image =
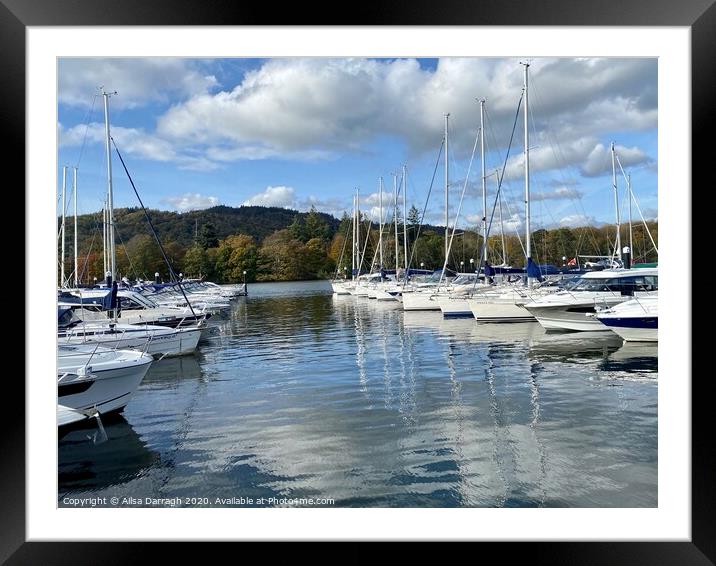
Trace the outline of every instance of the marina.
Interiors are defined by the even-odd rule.
[[[467,113],[462,97],[451,100],[463,112],[434,114],[419,152],[386,135],[385,154],[346,145],[346,155],[368,160],[352,173],[358,177],[379,161],[376,193],[324,185],[325,198],[298,198],[294,187],[275,185],[232,206],[198,193],[161,197],[126,126],[113,124],[109,105],[118,100],[120,123],[131,113],[115,92],[100,86],[86,115],[78,165],[86,146],[103,175],[87,175],[102,195],[100,211],[78,214],[79,166],[62,166],[58,203],[57,364],[58,506],[114,507],[658,507],[658,217],[642,204],[655,202],[651,159],[642,150],[595,138],[573,140],[582,157],[566,161],[547,115],[562,116],[538,93],[561,60],[504,60],[501,98],[472,97]],[[268,161],[289,176],[308,166],[311,181],[335,158],[308,150],[289,168],[266,147],[228,150],[221,143],[199,158],[196,147],[181,159],[195,181],[235,160]],[[167,145],[176,139],[167,123],[184,109],[169,108],[157,133]],[[242,79],[288,64],[256,61]],[[426,75],[439,72],[442,60],[414,61]],[[68,192],[73,203],[73,239],[68,247]],[[102,99],[103,123],[91,122],[96,100]],[[237,87],[230,97],[236,103],[249,94]],[[358,60],[357,66],[391,64]]]
[[[199,506],[220,506],[232,497],[266,501],[293,498],[333,499],[331,506],[432,507],[480,506],[561,507],[654,507],[657,503],[657,345],[624,343],[613,332],[547,334],[538,323],[481,324],[469,319],[444,319],[440,312],[403,312],[399,305],[360,297],[333,295],[328,282],[251,285],[248,297],[238,299],[225,317],[211,318],[209,332],[194,355],[155,361],[119,420],[104,422],[108,442],[96,445],[86,439],[95,425],[70,432],[59,440],[59,506],[68,498],[127,496],[143,507],[146,499],[177,499],[180,506],[193,506],[190,498],[199,498]]]

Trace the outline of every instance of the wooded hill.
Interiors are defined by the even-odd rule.
[[[181,213],[153,210],[149,213],[175,272],[190,277],[200,276],[219,283],[244,281],[259,281],[298,280],[331,277],[337,269],[350,276],[352,241],[352,219],[346,215],[341,219],[316,211],[303,212],[277,207],[242,206],[237,208],[218,206],[204,210]],[[137,207],[115,210],[117,267],[120,276],[149,279],[158,271],[164,281],[169,279],[169,272],[142,210]],[[599,227],[561,228],[534,231],[532,235],[532,257],[539,263],[562,264],[578,254],[608,255],[614,247],[615,227],[607,225]],[[425,225],[419,228],[419,211],[413,207],[408,214],[408,239],[412,267],[441,268],[444,260],[444,227]],[[78,217],[79,270],[81,281],[86,284],[103,277],[102,212]],[[477,263],[483,239],[475,231],[468,230],[456,234],[448,267],[455,270],[469,270],[471,258]],[[523,243],[514,235],[506,236],[504,251],[500,235],[491,235],[489,259],[492,264],[507,263],[517,266],[524,265]],[[362,218],[360,247],[364,254],[363,272],[370,270],[378,243],[378,226]],[[634,257],[636,261],[654,261],[658,259],[643,225],[634,225]],[[393,226],[386,226],[383,237],[383,263],[387,269],[395,266],[395,247]],[[73,271],[73,218],[67,220],[65,268],[67,277]],[[399,226],[398,264],[403,265],[404,257],[402,230]],[[649,228],[658,247],[658,224],[650,221]],[[622,246],[628,243],[628,228],[622,225]],[[370,237],[366,243],[365,235],[370,225]]]
[[[181,213],[159,210],[150,210],[149,214],[162,242],[175,242],[181,246],[187,248],[193,245],[200,229],[207,224],[211,224],[216,237],[220,240],[232,235],[241,234],[250,236],[260,243],[275,231],[288,227],[296,217],[304,220],[308,213],[277,207],[250,206],[232,207],[223,205],[206,209]],[[135,235],[150,233],[144,213],[140,207],[115,209],[115,222],[118,239],[127,242]],[[102,212],[78,216],[78,229],[83,240],[95,230],[101,230]],[[317,212],[320,218],[327,223],[333,233],[338,227],[340,220],[328,214]],[[72,219],[69,223],[71,228]]]

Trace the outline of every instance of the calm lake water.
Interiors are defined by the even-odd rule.
[[[471,319],[443,320],[440,312],[404,313],[399,305],[349,296],[334,297],[327,282],[249,285],[249,297],[238,299],[229,315],[214,318],[197,355],[155,362],[121,418],[104,424],[109,441],[95,445],[88,439],[93,429],[73,431],[59,441],[59,505],[73,497],[119,497],[121,506],[177,505],[184,506],[266,506],[303,505],[311,497],[317,505],[375,507],[657,507],[657,345],[628,345],[610,333],[546,334],[538,323],[480,325]]]

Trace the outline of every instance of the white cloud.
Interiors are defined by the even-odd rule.
[[[168,139],[190,139],[212,146],[222,146],[225,157],[243,159],[263,155],[289,157],[297,153],[324,159],[336,152],[358,151],[385,135],[403,140],[413,152],[436,151],[442,136],[444,112],[450,112],[451,147],[456,154],[469,153],[473,143],[479,111],[474,97],[486,95],[490,123],[502,147],[506,145],[521,91],[522,73],[517,61],[470,58],[440,59],[435,70],[425,70],[413,59],[394,60],[290,58],[270,60],[259,69],[249,72],[235,88],[216,93],[204,92],[174,106],[158,120],[158,132]],[[595,136],[609,130],[642,129],[656,127],[655,61],[647,59],[540,59],[532,65],[533,115],[537,131],[549,124],[559,145],[589,137],[593,148]],[[541,150],[537,147],[535,159],[538,165]]]
[[[327,213],[339,218],[343,215],[344,212],[348,212],[349,217],[352,213],[352,202],[350,203],[346,202],[346,199],[338,198],[328,198],[324,199],[311,195],[299,201],[298,202],[298,210],[303,211],[307,211],[314,207],[317,211]]]
[[[364,205],[371,206],[380,206],[381,199],[380,196],[380,191],[366,195],[360,195],[360,199],[359,203],[362,207]],[[394,207],[394,202],[392,188],[390,189],[390,193],[384,186],[384,191],[382,197],[382,201],[384,212],[388,209]],[[398,196],[398,204],[402,206],[403,196],[402,194]]]
[[[172,102],[172,106],[157,118],[156,131],[114,127],[113,132],[126,151],[146,159],[176,163],[180,169],[212,170],[234,161],[275,159],[309,161],[336,159],[348,153],[359,154],[374,151],[379,140],[396,140],[404,145],[410,159],[437,152],[443,133],[443,113],[450,112],[450,153],[457,163],[468,160],[480,118],[476,97],[487,97],[488,152],[505,151],[522,89],[522,68],[516,59],[440,58],[435,69],[422,68],[416,59],[347,59],[297,58],[272,59],[244,75],[239,84],[226,84],[222,91],[205,61],[173,58],[102,59],[78,58],[60,60],[60,102],[71,105],[88,104],[97,84],[121,90],[112,103],[117,108]],[[603,136],[657,127],[656,59],[571,59],[542,58],[532,62],[530,84],[531,120],[537,133],[531,138],[530,165],[534,173],[575,166],[586,176],[600,175],[604,168],[600,161]],[[518,119],[517,135],[505,178],[516,179],[522,177],[521,123]],[[623,166],[651,162],[640,148],[621,148]],[[85,125],[78,125],[67,130],[78,146]],[[102,134],[101,124],[91,124],[93,142]],[[487,163],[490,170],[498,164]]]
[[[186,193],[180,196],[164,198],[161,202],[169,205],[180,212],[186,212],[192,210],[200,210],[219,205],[219,198],[212,196],[205,196],[198,193]]]
[[[644,217],[647,221],[654,220],[654,221],[658,221],[658,210],[654,208],[645,208],[642,212]],[[636,224],[637,222],[635,219],[634,223]],[[636,213],[634,216],[636,217]]]
[[[564,217],[559,220],[559,225],[563,227],[575,227],[592,226],[596,226],[600,224],[593,216],[582,214],[572,214]]]
[[[534,201],[554,200],[571,199],[580,199],[583,193],[575,188],[563,186],[550,191],[537,191],[531,192],[530,198]]]
[[[582,175],[589,177],[594,177],[612,172],[611,148],[601,144],[597,144],[588,156],[581,169]],[[646,153],[637,147],[628,148],[623,146],[616,145],[615,148],[619,161],[624,168],[631,166],[651,162],[650,158],[646,154]],[[621,176],[618,162],[617,165],[617,175]]]
[[[95,58],[77,57],[75,58],[60,58],[59,63],[59,79],[58,94],[60,103],[76,106],[91,106],[94,94],[99,94],[98,87],[104,86],[107,91],[118,91],[117,95],[111,97],[111,107],[120,109],[141,106],[151,102],[166,102],[178,96],[184,98],[208,91],[218,85],[215,77],[202,71],[200,63],[194,60],[169,57],[113,58]],[[94,101],[95,110],[101,113],[102,103],[101,98]]]
[[[295,189],[291,187],[281,186],[269,186],[262,192],[254,195],[242,203],[243,206],[258,206],[273,207],[296,208],[296,200]]]
[[[111,130],[111,135],[123,155],[129,155],[143,159],[161,162],[174,162],[181,169],[206,171],[216,169],[219,165],[200,155],[194,155],[187,151],[180,151],[168,140],[146,132],[142,129],[113,126]],[[87,125],[77,125],[67,129],[59,123],[59,143],[61,147],[74,147],[81,146],[86,138],[87,143],[104,146],[105,140],[105,125],[98,123],[91,123]]]

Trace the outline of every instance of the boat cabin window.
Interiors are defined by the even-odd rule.
[[[77,324],[81,321],[76,315],[72,309],[67,309],[63,310],[58,310],[58,328],[69,328]]]
[[[652,276],[634,275],[636,276],[619,277],[603,279],[601,278],[579,278],[565,285],[565,289],[569,291],[616,292],[614,293],[633,294],[634,292],[653,291],[658,291],[658,276]]]

